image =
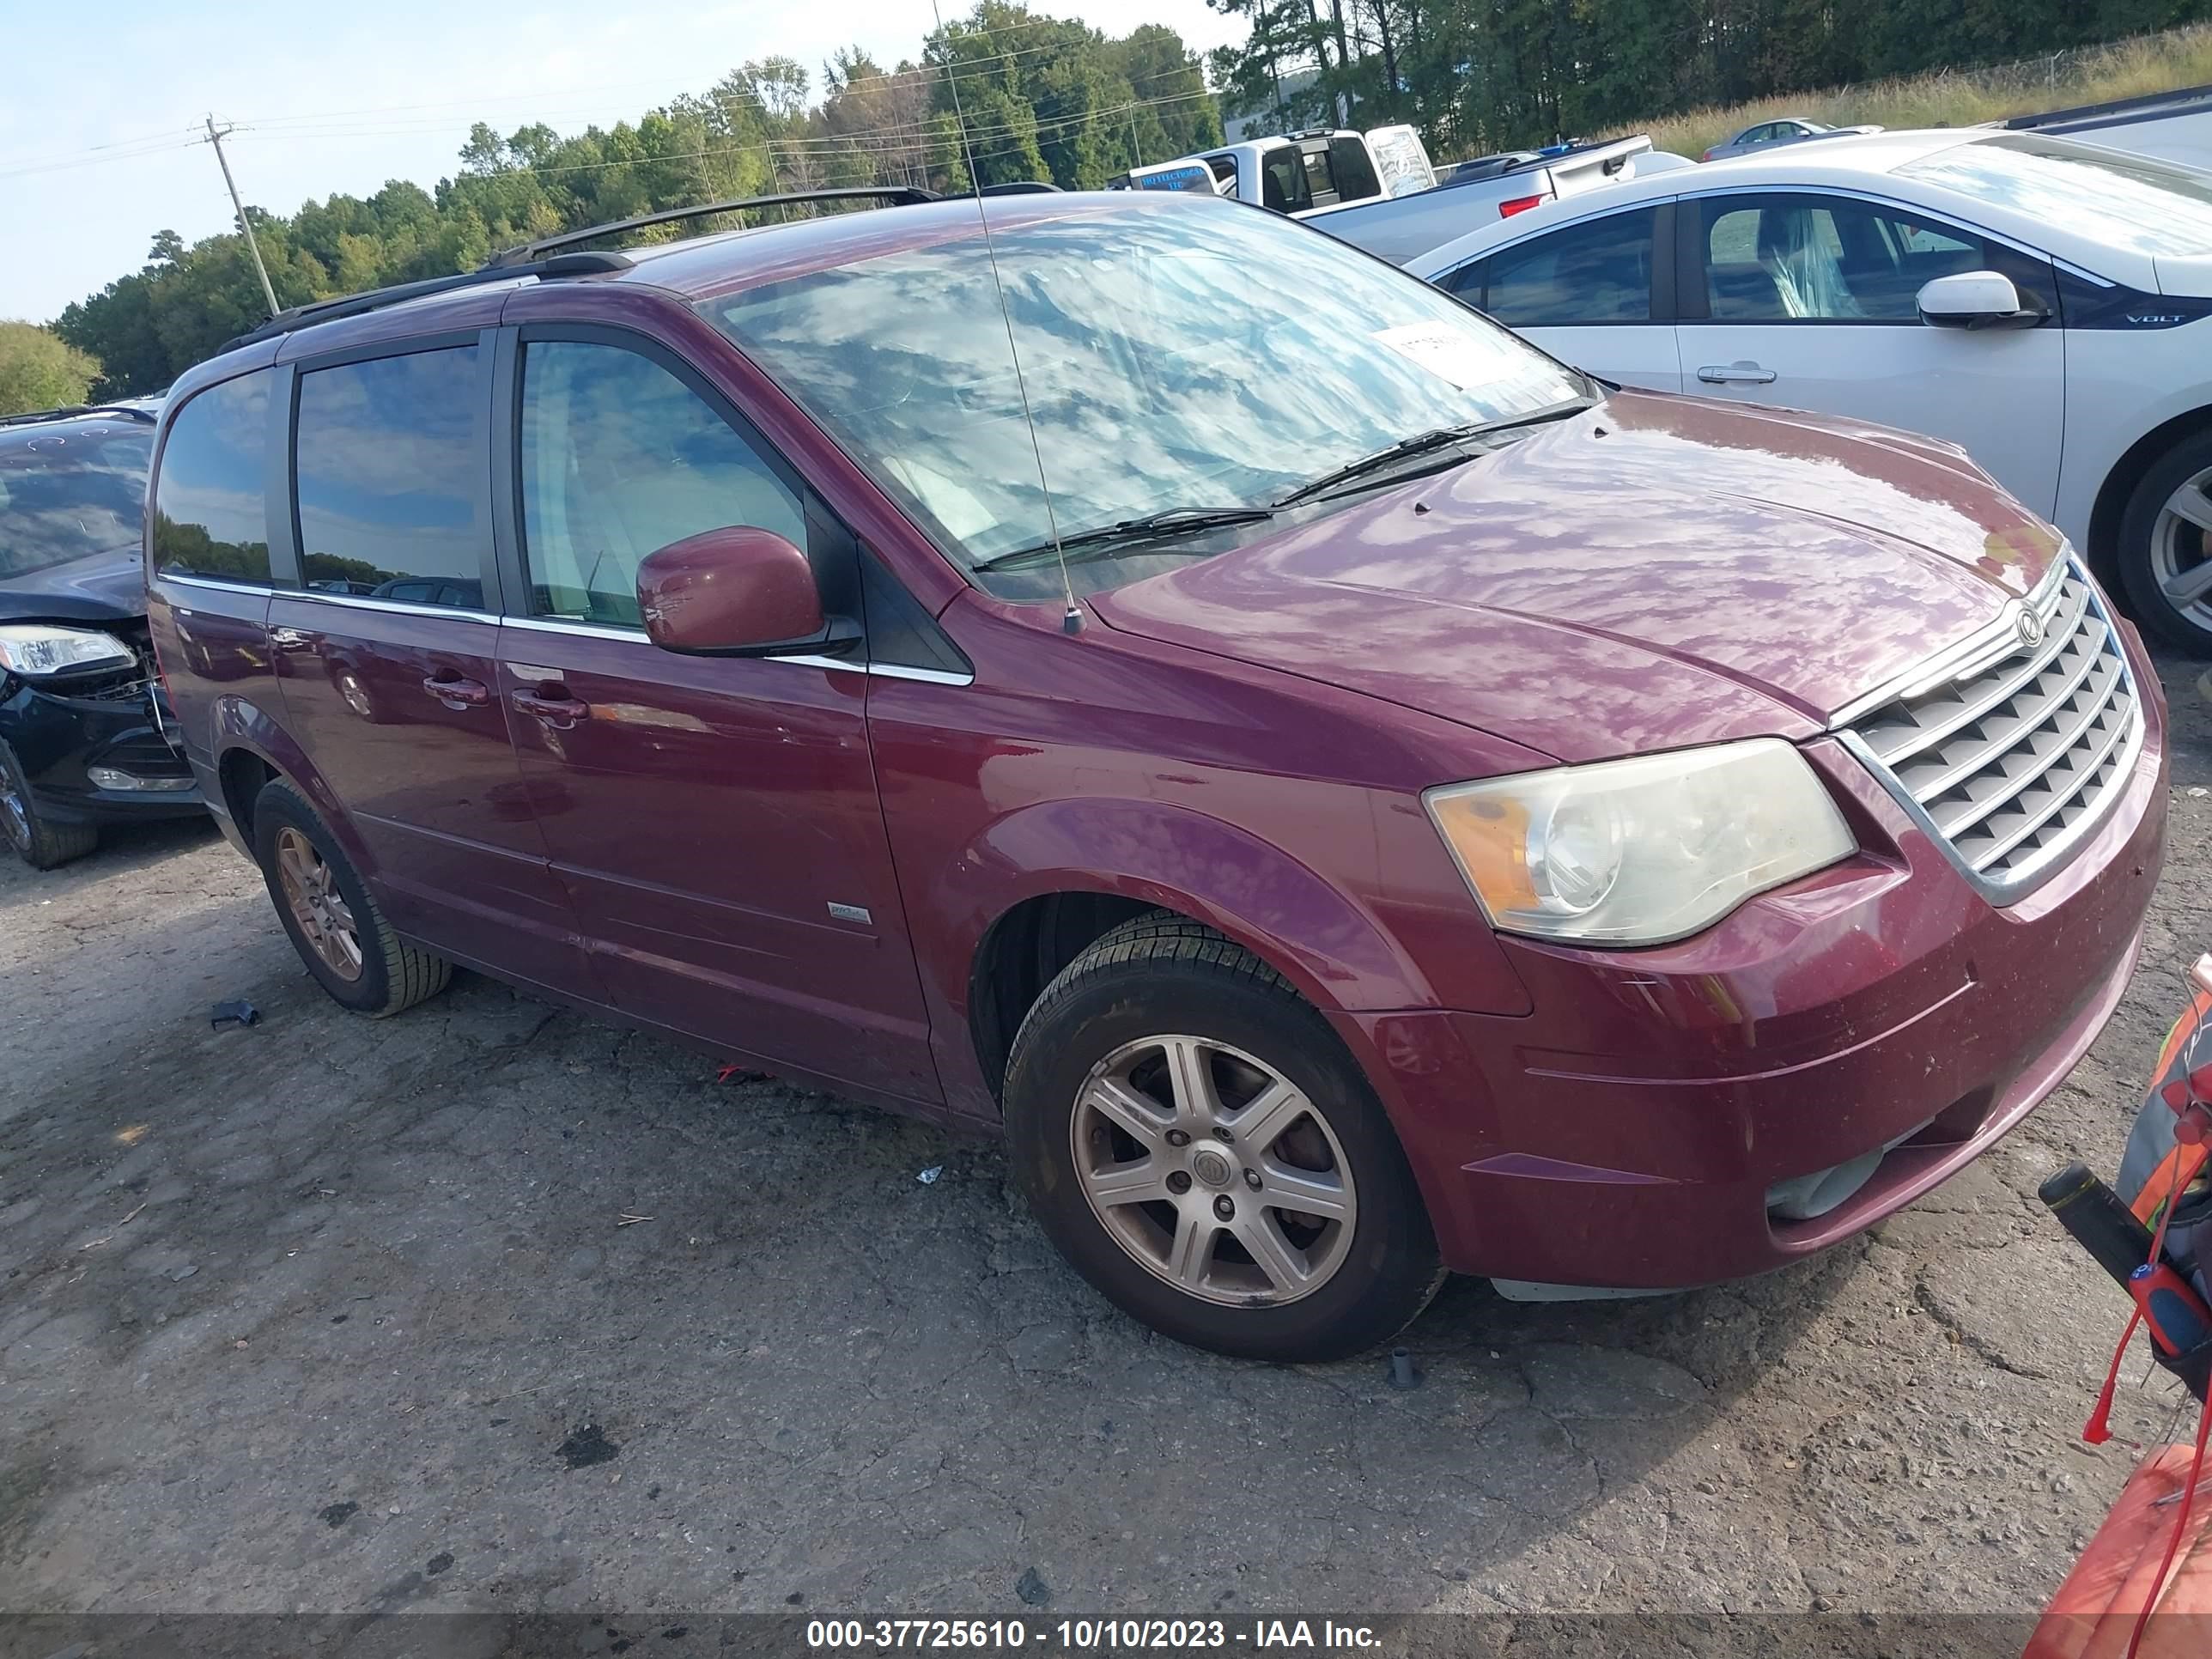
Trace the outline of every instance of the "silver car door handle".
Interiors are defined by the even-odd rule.
[[[1740,361],[1733,364],[1704,366],[1696,370],[1698,380],[1709,384],[1769,384],[1777,380],[1777,372],[1748,361]]]

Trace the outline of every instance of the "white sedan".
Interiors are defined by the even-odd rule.
[[[1569,362],[1618,382],[1866,419],[1949,440],[2087,553],[2146,627],[2185,649],[2212,655],[2212,175],[2081,143],[2027,133],[1966,130],[1835,138],[1637,179],[1546,205],[1464,235],[1407,264]]]

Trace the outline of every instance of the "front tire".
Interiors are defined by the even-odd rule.
[[[2212,430],[2186,438],[2149,469],[2136,489],[2122,520],[2118,540],[2118,574],[2132,611],[2147,629],[2176,647],[2199,657],[2212,656]]]
[[[312,805],[290,783],[279,780],[265,785],[253,804],[252,822],[255,851],[281,921],[308,970],[334,1000],[351,1011],[378,1019],[397,1014],[438,993],[449,982],[452,965],[444,959],[406,944],[393,933],[354,866]]]
[[[8,744],[0,741],[0,834],[16,854],[34,869],[47,871],[93,852],[98,844],[98,830],[92,824],[54,822],[39,805],[20,761]]]
[[[1103,1294],[1139,1321],[1187,1344],[1238,1357],[1293,1363],[1342,1359],[1389,1339],[1425,1309],[1444,1278],[1433,1232],[1401,1148],[1373,1091],[1327,1021],[1264,963],[1212,930],[1186,919],[1152,914],[1113,929],[1079,956],[1043,992],[1017,1034],[1005,1088],[1007,1128],[1015,1172],[1041,1224],[1073,1264]]]

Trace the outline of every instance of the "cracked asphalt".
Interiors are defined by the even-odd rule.
[[[253,872],[204,827],[134,831],[61,873],[0,868],[0,1608],[52,1613],[449,1609],[1192,1613],[1249,1609],[2017,1612],[2042,1605],[2121,1486],[2133,1453],[2075,1441],[2123,1315],[2117,1295],[2032,1200],[2039,1177],[2076,1155],[2111,1170],[2188,959],[2212,944],[2212,705],[2191,665],[2166,661],[2175,733],[2173,836],[2143,966],[2120,1014],[2074,1079],[1990,1158],[1869,1237],[1770,1279],[1660,1300],[1527,1308],[1456,1280],[1410,1334],[1420,1386],[1393,1390],[1382,1360],[1277,1370],[1200,1355],[1147,1335],[1062,1267],[1011,1192],[999,1149],[773,1081],[717,1084],[712,1060],[535,1003],[477,977],[394,1022],[363,1023],[327,1003],[293,957]],[[2131,1368],[2115,1424],[2124,1438],[2168,1438],[2178,1399]],[[254,1030],[211,1031],[209,1005],[243,995],[264,1012]]]

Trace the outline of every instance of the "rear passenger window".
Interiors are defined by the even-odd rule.
[[[1342,201],[1361,200],[1381,193],[1382,186],[1364,141],[1357,137],[1331,139],[1329,155],[1334,187]]]
[[[482,434],[487,422],[477,349],[473,344],[307,371],[299,377],[295,450],[298,518],[304,578],[308,586],[400,602],[483,609],[482,572],[489,461]]]
[[[579,342],[529,342],[524,349],[520,423],[524,544],[535,615],[641,627],[635,590],[636,568],[646,556],[670,544],[711,529],[740,526],[770,530],[804,549],[807,540],[801,501],[759,451],[676,376],[646,357],[617,347]]]
[[[1647,322],[1650,320],[1656,209],[1642,209],[1572,225],[1492,255],[1489,260],[1486,312],[1508,326],[1524,327]]]
[[[264,488],[268,468],[268,391],[270,371],[264,369],[219,384],[192,397],[175,416],[163,448],[155,493],[153,553],[156,574],[267,584],[270,580]]]

